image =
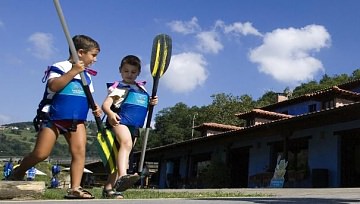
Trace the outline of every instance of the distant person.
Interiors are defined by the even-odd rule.
[[[59,181],[56,177],[52,177],[50,182],[50,186],[51,188],[55,188],[59,187]]]
[[[148,110],[148,105],[155,105],[159,102],[157,97],[151,98],[144,88],[144,83],[135,82],[141,71],[141,61],[137,56],[129,55],[123,58],[119,66],[119,70],[122,80],[114,83],[108,90],[109,93],[103,103],[102,108],[107,117],[107,123],[112,129],[120,146],[117,157],[117,171],[109,176],[103,190],[103,197],[112,198],[123,198],[122,192],[134,185],[141,177],[137,174],[127,174],[127,170],[129,167],[129,156],[136,141],[136,138],[133,138],[140,127],[143,127]]]
[[[27,178],[27,181],[31,181],[35,180],[36,170],[36,169],[34,166],[32,167],[31,168],[27,170],[27,176],[26,174]]]
[[[11,174],[13,170],[13,163],[11,157],[10,160],[4,164],[3,174],[4,178],[4,180],[8,180],[10,175],[11,175]]]
[[[49,108],[48,114],[49,116],[48,120],[44,120],[41,125],[33,151],[23,159],[19,167],[13,173],[12,180],[22,180],[27,169],[46,159],[50,154],[54,146],[59,135],[63,134],[69,146],[69,150],[72,156],[71,165],[71,187],[65,197],[70,199],[75,198],[89,199],[94,197],[91,193],[83,189],[80,185],[83,173],[85,163],[86,141],[86,131],[85,122],[88,114],[89,106],[87,98],[83,88],[80,73],[84,72],[90,92],[94,91],[93,85],[90,74],[87,68],[96,62],[100,50],[100,46],[96,41],[89,37],[84,35],[77,35],[72,38],[79,60],[76,64],[70,53],[70,59],[56,63],[49,68],[45,76],[45,81],[47,78],[47,86],[45,94],[46,98],[51,100],[51,104],[45,107]],[[92,113],[100,118],[102,112],[96,104],[96,110]]]
[[[57,188],[59,185],[58,174],[60,173],[61,169],[59,165],[57,164],[56,164],[51,167],[52,177],[50,183],[51,188]]]
[[[52,176],[55,177],[60,173],[61,169],[59,165],[57,164],[56,164],[52,166],[51,170],[52,172]]]

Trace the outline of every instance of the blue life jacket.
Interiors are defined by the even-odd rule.
[[[56,93],[49,92],[48,85],[46,85],[44,94],[43,98],[39,104],[36,116],[33,121],[36,131],[40,130],[40,124],[45,121],[52,120],[69,120],[75,123],[78,121],[85,121],[87,117],[89,106],[87,98],[83,89],[81,79],[72,79],[62,90]],[[49,66],[42,81],[45,83],[49,75],[50,71],[52,71],[62,75],[64,72],[58,68],[54,66]],[[88,75],[84,74],[88,84],[92,82],[91,81]]]
[[[27,179],[29,180],[33,180],[35,177],[36,171],[35,167],[30,167],[32,168],[28,169],[27,174]]]
[[[57,178],[56,177],[52,177],[51,182],[51,188],[57,188],[59,186],[59,182]]]
[[[60,166],[56,165],[53,165],[52,168],[52,175],[55,176],[60,173],[61,169],[60,170]]]
[[[13,169],[13,165],[12,162],[8,161],[10,162],[7,162],[4,166],[4,171],[3,169],[4,173],[3,171],[4,177],[4,178],[8,178],[10,175]]]
[[[136,84],[138,88],[138,89],[133,88],[129,85],[121,82],[116,82],[114,83],[118,83],[117,88],[124,89],[128,89],[127,94],[125,98],[122,102],[119,109],[117,110],[116,111],[120,117],[120,124],[122,124],[132,126],[136,128],[140,128],[143,127],[145,120],[147,114],[150,96],[149,95],[143,87],[137,83]],[[108,87],[115,84],[113,83],[107,83]]]

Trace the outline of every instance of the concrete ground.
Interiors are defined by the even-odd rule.
[[[246,204],[257,204],[276,203],[285,204],[287,203],[292,204],[296,203],[311,204],[325,204],[332,203],[337,204],[360,203],[360,188],[283,188],[279,189],[267,188],[255,188],[253,189],[170,189],[158,190],[161,191],[184,191],[195,192],[214,191],[237,192],[241,192],[245,194],[253,194],[258,193],[262,195],[266,194],[271,196],[253,197],[220,198],[185,199],[141,199],[107,200],[103,199],[85,200],[24,200],[11,201],[7,200],[1,200],[0,203],[19,203],[34,204],[53,203],[57,204],[70,203],[81,203],[79,202],[106,204],[117,204],[120,202],[128,204],[189,204],[233,204],[237,203]]]

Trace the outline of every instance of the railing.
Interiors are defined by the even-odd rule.
[[[44,161],[51,163],[57,163],[60,165],[69,165],[71,162],[71,157],[65,157],[67,158],[61,157],[49,157]],[[0,161],[9,161],[9,159],[12,159],[13,162],[16,163],[24,157],[22,156],[0,156]],[[85,162],[86,164],[100,161],[102,160],[98,157],[86,157]]]
[[[69,165],[71,162],[71,157],[66,158],[58,157],[50,157],[46,159],[48,160],[47,161],[51,163],[56,163],[62,165]],[[97,162],[102,160],[98,157],[86,157],[85,162],[85,164]]]
[[[9,161],[9,159],[12,159],[13,162],[16,162],[24,157],[20,156],[0,156],[0,161]]]

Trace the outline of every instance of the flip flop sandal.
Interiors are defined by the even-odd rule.
[[[69,199],[93,199],[94,197],[89,191],[85,190],[80,187],[78,188],[74,190],[75,189],[70,189],[68,190],[68,194],[64,196],[64,198]]]
[[[140,178],[140,176],[138,175],[125,175],[121,177],[116,181],[114,188],[119,192],[122,192],[132,187]]]
[[[102,197],[104,198],[117,199],[123,199],[124,197],[123,193],[122,192],[118,192],[113,189],[106,189],[104,188],[102,193]]]

